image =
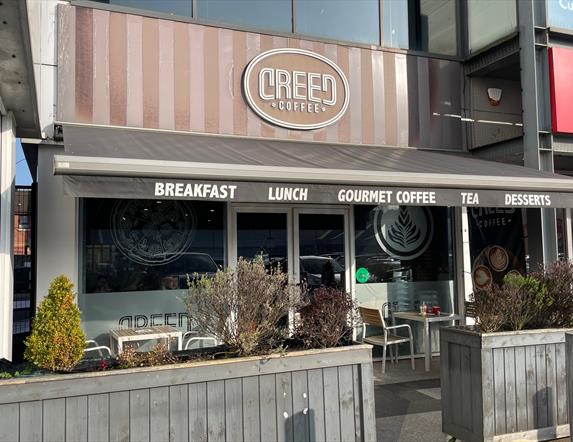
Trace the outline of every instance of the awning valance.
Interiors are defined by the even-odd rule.
[[[73,196],[92,197],[204,199],[246,202],[289,202],[339,204],[384,204],[506,207],[573,207],[573,178],[500,163],[480,160],[467,156],[412,149],[340,145],[201,135],[175,134],[125,129],[77,126],[65,126],[66,155],[57,155],[54,160],[54,173],[64,175],[66,193]]]

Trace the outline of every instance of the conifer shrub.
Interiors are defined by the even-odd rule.
[[[85,335],[80,325],[80,312],[74,300],[73,285],[66,276],[60,275],[51,282],[47,295],[41,303],[32,324],[31,334],[25,341],[26,348],[24,356],[27,360],[40,368],[53,371],[70,371],[82,358],[85,346]]]

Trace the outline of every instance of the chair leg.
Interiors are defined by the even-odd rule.
[[[410,349],[411,365],[413,370],[415,370],[415,366],[414,351],[413,340],[410,340]]]
[[[383,347],[383,351],[382,368],[382,372],[385,373],[386,355],[386,350],[387,346],[386,343]]]
[[[394,354],[393,347],[391,346],[388,347],[389,352],[390,360],[393,365],[394,362]]]

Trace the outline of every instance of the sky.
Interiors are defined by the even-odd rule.
[[[21,144],[20,139],[17,139],[16,144],[17,144],[16,159],[16,185],[31,185],[32,181],[31,175],[23,152]]]

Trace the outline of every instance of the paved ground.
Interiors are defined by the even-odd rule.
[[[382,365],[378,362],[374,363],[377,438],[378,442],[444,442],[450,440],[441,430],[441,397],[439,373],[439,359],[434,357],[430,373],[424,372],[422,359],[416,360],[416,370],[412,372],[408,360],[400,361],[397,365],[387,364],[385,374],[382,373]],[[568,438],[557,442],[569,442]]]
[[[382,373],[381,363],[374,364],[377,435],[378,442],[444,442],[449,439],[441,432],[441,415],[439,369],[439,359],[433,359],[432,370],[428,373],[424,372],[423,365],[423,360],[416,360],[416,371],[410,369],[409,361],[400,361],[397,365],[387,364],[385,374]]]

